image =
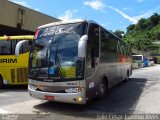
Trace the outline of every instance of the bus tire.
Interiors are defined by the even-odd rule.
[[[98,98],[101,99],[105,97],[108,89],[107,85],[108,87],[107,82],[107,80],[103,79],[100,84],[99,86],[98,93]]]
[[[127,77],[124,81],[124,82],[128,82],[129,78],[129,73],[130,73],[128,69],[127,72]]]
[[[0,78],[0,89],[3,89],[4,85],[3,82],[3,79],[1,75]]]

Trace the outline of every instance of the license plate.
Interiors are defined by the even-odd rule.
[[[45,96],[45,100],[54,100],[54,96]]]

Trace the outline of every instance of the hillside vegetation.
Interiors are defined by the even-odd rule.
[[[158,13],[154,13],[151,17],[147,19],[143,18],[140,19],[137,24],[132,24],[127,27],[127,31],[125,35],[123,36],[123,40],[129,44],[134,48],[138,50],[148,52],[148,51],[152,51],[152,53],[160,53],[159,47],[160,45],[155,44],[154,42],[159,41],[160,41],[160,15]]]

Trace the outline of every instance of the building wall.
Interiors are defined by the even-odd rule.
[[[48,23],[54,22],[56,21],[60,21],[57,19],[52,17],[41,13],[28,8],[24,7],[20,5],[18,5],[7,0],[0,0],[0,25],[1,25],[7,26],[15,28],[20,28],[20,29],[34,32],[38,26]]]

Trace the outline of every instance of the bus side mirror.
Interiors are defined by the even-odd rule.
[[[80,39],[78,45],[78,57],[80,57],[84,58],[86,55],[86,44],[88,39],[88,35],[83,35]]]
[[[18,42],[15,49],[15,56],[18,57],[19,56],[19,52],[22,45],[29,42],[27,41],[29,40],[23,40],[19,42]]]

